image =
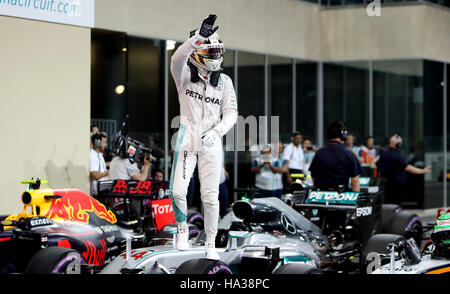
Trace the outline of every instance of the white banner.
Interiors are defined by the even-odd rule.
[[[95,0],[0,0],[0,15],[4,15],[32,19],[60,23],[94,28],[94,14]]]

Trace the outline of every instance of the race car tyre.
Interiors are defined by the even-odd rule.
[[[200,213],[195,210],[188,210],[187,215],[187,223],[194,224],[199,230],[203,230],[204,228],[204,218]]]
[[[280,266],[277,270],[272,273],[274,274],[323,274],[322,270],[313,267],[305,264],[303,263],[287,263],[289,264],[284,264]]]
[[[390,244],[394,244],[398,245],[401,241],[402,242],[406,241],[405,237],[401,235],[393,234],[376,234],[371,237],[366,243],[363,249],[363,254],[361,260],[361,273],[364,274],[368,273],[368,267],[373,261],[369,255],[371,253],[382,254],[389,255],[390,253],[388,246]]]
[[[382,233],[388,233],[389,226],[394,216],[399,213],[402,209],[399,205],[393,204],[383,204],[382,206],[381,221],[382,225],[381,226]]]
[[[80,273],[80,264],[86,263],[84,259],[79,252],[69,248],[61,247],[48,247],[38,251],[30,260],[25,270],[25,274],[59,274]]]
[[[220,261],[216,260],[211,260],[204,258],[200,259],[195,259],[189,260],[180,265],[176,270],[175,274],[203,274],[224,275],[228,275],[233,273],[226,264]]]
[[[401,235],[395,234],[376,234],[378,235],[373,235],[367,242],[365,246],[363,252],[365,258],[369,252],[374,252],[382,254],[388,254],[390,253],[387,247],[390,244],[398,244],[403,241],[406,241],[405,237]]]
[[[392,234],[396,234],[401,235],[408,239],[412,237],[416,242],[419,247],[421,245],[422,231],[422,224],[420,219],[416,214],[409,211],[401,211],[393,217],[390,224],[388,228],[388,232],[386,233]]]

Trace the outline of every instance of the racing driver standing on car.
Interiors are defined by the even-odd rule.
[[[180,250],[186,250],[189,246],[189,233],[186,221],[187,205],[186,196],[190,178],[197,164],[201,189],[201,198],[204,209],[204,222],[206,235],[205,250],[207,259],[220,259],[215,247],[219,214],[219,203],[218,199],[221,170],[223,165],[222,154],[222,138],[236,123],[238,112],[235,92],[231,79],[221,72],[221,64],[223,60],[224,46],[216,32],[218,28],[213,26],[217,15],[209,15],[202,23],[200,29],[191,33],[191,37],[178,48],[172,57],[170,69],[177,88],[180,107],[180,126],[178,131],[171,175],[172,202],[178,229],[176,248]]]

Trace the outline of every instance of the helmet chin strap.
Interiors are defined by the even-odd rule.
[[[203,80],[208,81],[209,79],[210,74],[211,76],[211,72],[201,68],[198,68],[198,73]]]
[[[191,77],[191,82],[196,83],[200,80],[200,76],[202,76],[205,81],[207,82],[209,81],[215,88],[218,84],[219,80],[222,69],[220,69],[217,71],[213,71],[213,72],[205,70],[206,69],[199,68],[193,64],[189,61],[188,60],[188,65],[190,69]]]

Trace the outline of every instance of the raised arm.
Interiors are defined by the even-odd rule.
[[[181,81],[186,77],[184,75],[188,74],[188,71],[185,70],[185,67],[187,67],[187,62],[193,50],[197,48],[206,39],[197,33],[191,37],[178,47],[171,59],[170,71],[175,82],[177,89],[181,85]]]
[[[193,50],[199,47],[208,37],[212,35],[217,31],[218,27],[213,27],[214,23],[216,19],[216,16],[211,14],[207,18],[203,20],[202,24],[199,30],[195,31],[195,34],[186,41],[178,48],[174,54],[171,59],[171,64],[170,69],[173,77],[176,84],[177,88],[181,85],[181,81],[182,81],[184,77],[183,75],[188,73],[184,69],[187,64],[188,59]]]

